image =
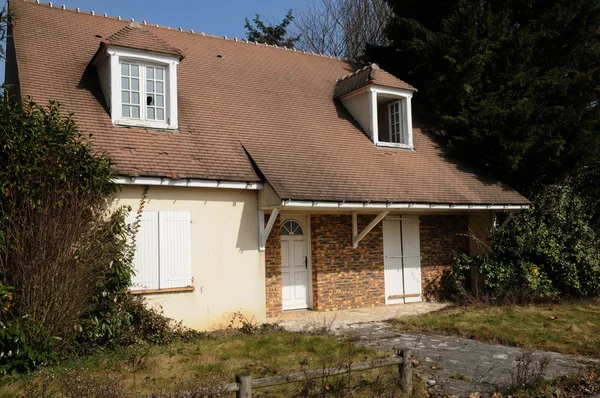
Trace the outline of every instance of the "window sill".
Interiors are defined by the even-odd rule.
[[[161,289],[156,289],[134,290],[129,290],[129,293],[134,295],[151,294],[175,293],[188,292],[192,292],[196,289],[195,288],[194,286],[190,286],[186,287],[169,288]]]
[[[114,125],[121,127],[128,127],[148,129],[163,130],[174,131],[178,131],[178,126],[160,123],[153,123],[133,121],[125,120],[121,119],[114,122]]]
[[[413,151],[415,147],[404,144],[393,143],[383,142],[379,141],[381,142],[377,142],[376,146],[379,147],[388,148],[392,148],[409,150]]]

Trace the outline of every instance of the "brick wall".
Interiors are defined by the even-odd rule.
[[[358,249],[352,249],[352,223],[350,215],[311,215],[311,252],[312,262],[313,308],[319,311],[327,311],[385,305],[385,295],[383,253],[383,232],[381,222],[359,243]],[[423,293],[426,300],[439,298],[441,278],[444,272],[451,266],[454,252],[468,252],[469,246],[467,216],[435,216],[420,216],[420,234]],[[282,302],[280,221],[279,216],[267,240],[265,253],[266,279],[266,309],[268,317],[280,316],[282,309]],[[359,232],[372,220],[375,215],[358,216]]]
[[[282,289],[281,262],[280,217],[278,216],[273,226],[265,246],[265,256],[266,300],[266,317],[275,317],[280,315],[282,311]]]
[[[313,304],[315,310],[322,311],[367,307],[385,304],[382,226],[381,222],[360,242],[357,249],[352,249],[352,219],[350,215],[311,215]],[[376,215],[358,216],[358,227],[360,232]]]
[[[440,284],[444,274],[451,267],[453,260],[454,253],[469,253],[468,220],[467,216],[420,216],[420,239],[421,251],[422,285],[423,295],[425,300],[436,299],[440,298],[441,288]]]

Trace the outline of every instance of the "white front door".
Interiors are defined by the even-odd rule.
[[[421,275],[419,229],[419,220],[417,216],[391,216],[383,220],[384,254],[384,271],[386,304],[394,304],[421,301]]]
[[[282,279],[282,300],[283,310],[305,309],[308,308],[308,297],[309,275],[307,230],[305,227],[307,218],[303,217],[286,218],[282,216],[282,224],[280,233],[281,241]]]

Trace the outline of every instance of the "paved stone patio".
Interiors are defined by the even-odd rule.
[[[470,339],[438,335],[414,335],[397,332],[390,324],[383,322],[373,322],[369,324],[350,325],[344,333],[352,333],[356,344],[375,348],[384,351],[410,348],[419,363],[417,372],[425,381],[435,382],[435,389],[448,394],[467,396],[472,392],[491,393],[512,383],[511,373],[516,369],[516,360],[522,353],[522,349],[494,344],[483,343]],[[562,354],[550,352],[533,351],[533,359],[536,364],[545,356],[549,361],[544,374],[546,378],[554,378],[564,375],[579,373],[592,360],[570,357]]]
[[[319,313],[308,311],[289,313],[279,318],[280,324],[289,330],[307,330],[323,328],[339,335],[344,335],[356,344],[376,348],[383,351],[393,351],[410,348],[418,364],[416,372],[437,390],[448,394],[467,396],[472,392],[493,392],[510,384],[512,380],[511,373],[516,369],[516,360],[522,353],[521,349],[494,344],[481,343],[471,339],[437,335],[416,335],[406,334],[394,329],[392,325],[384,321],[395,317],[430,313],[448,306],[443,303],[415,303],[411,304],[348,310],[326,313]],[[539,362],[543,357],[547,357],[549,362],[544,375],[548,378],[555,378],[562,375],[578,373],[594,360],[573,357],[551,352],[533,351],[534,362]]]
[[[426,314],[432,312],[442,309],[450,305],[446,303],[426,302],[420,302],[418,303],[404,304],[383,306],[326,312],[304,311],[291,311],[278,318],[270,318],[268,322],[278,322],[287,329],[296,331],[309,328],[324,327],[334,331],[340,331],[344,330],[351,325],[373,322],[378,322],[401,316]]]

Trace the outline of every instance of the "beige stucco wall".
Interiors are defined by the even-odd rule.
[[[353,117],[359,124],[364,131],[368,133],[371,138],[372,134],[370,127],[370,117],[369,94],[366,92],[360,94],[348,97],[341,100],[343,104]]]
[[[150,305],[161,305],[166,316],[183,321],[184,325],[200,330],[213,329],[226,326],[233,312],[241,311],[246,317],[253,317],[261,323],[265,318],[265,290],[264,253],[258,252],[258,235],[257,192],[252,190],[215,189],[203,188],[186,188],[149,186],[145,210],[171,210],[190,211],[192,220],[191,232],[192,246],[192,274],[196,291],[147,295]],[[143,190],[143,186],[125,186],[117,196],[116,205],[131,205],[134,211],[138,208]]]

